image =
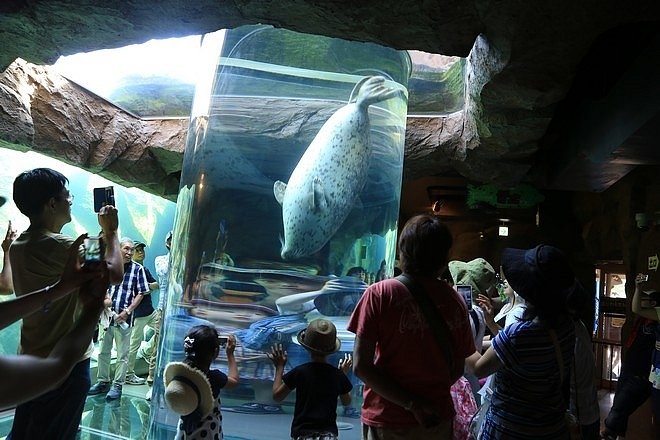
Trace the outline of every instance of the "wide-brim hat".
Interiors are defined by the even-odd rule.
[[[202,419],[210,414],[214,405],[214,400],[211,385],[207,377],[202,371],[182,362],[171,362],[165,367],[164,374],[165,392],[164,397],[169,407],[176,413],[184,416],[190,414],[199,408]]]
[[[341,346],[341,342],[336,335],[336,327],[331,321],[324,319],[316,319],[308,324],[307,328],[300,331],[297,336],[298,343],[310,352],[323,355],[328,355],[338,351]]]
[[[502,268],[507,281],[513,290],[526,300],[535,305],[566,298],[575,284],[575,276],[564,253],[555,247],[547,245],[540,245],[531,249],[520,249],[508,248],[504,249],[502,257]]]
[[[484,258],[477,258],[468,262],[458,261],[459,260],[450,261],[448,265],[449,270],[455,285],[469,285],[473,288],[475,300],[477,294],[485,294],[488,289],[495,284],[496,280],[495,270]]]

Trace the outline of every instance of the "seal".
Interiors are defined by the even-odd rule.
[[[383,76],[364,77],[355,85],[347,104],[339,109],[326,121],[302,156],[292,173],[287,184],[280,181],[275,182],[273,189],[276,200],[282,205],[284,236],[282,242],[281,257],[285,260],[298,259],[318,252],[330,239],[342,224],[352,209],[366,182],[372,152],[368,106],[395,97],[399,92],[395,88],[387,86]]]

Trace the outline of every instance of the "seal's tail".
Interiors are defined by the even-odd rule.
[[[396,96],[400,93],[397,89],[387,86],[385,78],[381,76],[372,76],[361,79],[355,86],[349,99],[349,103],[356,102],[359,107],[365,108],[372,104],[386,100]]]

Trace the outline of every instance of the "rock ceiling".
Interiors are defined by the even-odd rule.
[[[660,164],[660,154],[655,146],[659,101],[660,1],[606,1],[500,2],[455,0],[431,2],[392,0],[354,2],[350,8],[342,1],[285,0],[281,1],[185,1],[163,0],[119,1],[81,0],[70,1],[6,0],[0,6],[0,65],[5,72],[0,79],[0,146],[39,151],[71,162],[124,184],[128,183],[172,199],[177,191],[186,123],[180,120],[143,121],[91,95],[38,65],[52,63],[61,55],[144,42],[149,39],[198,34],[247,24],[266,23],[302,32],[373,42],[398,48],[467,57],[466,102],[462,110],[446,117],[408,120],[404,179],[409,181],[425,176],[460,175],[473,182],[491,182],[505,186],[527,181],[544,188],[602,191],[639,164]]]

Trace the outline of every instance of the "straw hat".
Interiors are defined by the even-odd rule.
[[[212,390],[209,380],[203,372],[182,362],[170,362],[165,368],[164,373],[165,393],[164,397],[168,405],[175,413],[185,416],[199,409],[202,419],[209,415],[213,409],[214,401]]]
[[[300,344],[309,351],[316,354],[329,355],[339,350],[341,346],[341,341],[337,338],[335,325],[330,321],[323,319],[316,319],[308,324],[307,328],[298,333],[297,339]]]

